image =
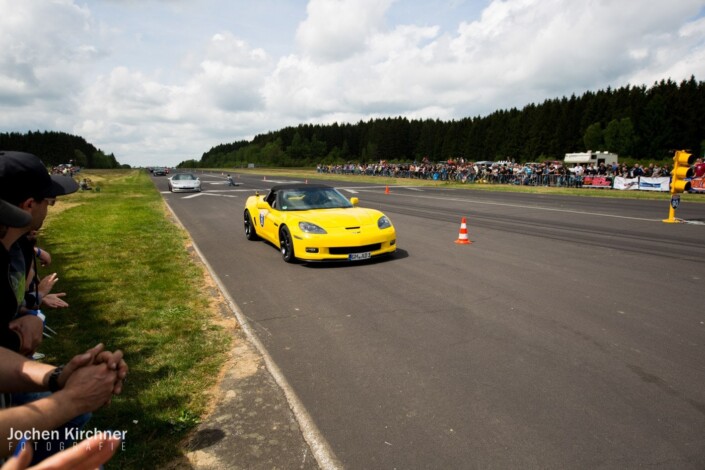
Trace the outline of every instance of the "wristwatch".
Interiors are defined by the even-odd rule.
[[[51,392],[55,392],[59,391],[62,387],[58,384],[58,379],[62,372],[65,365],[62,365],[55,368],[51,373],[49,377],[48,383],[48,387]]]

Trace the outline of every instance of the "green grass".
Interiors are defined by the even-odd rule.
[[[53,266],[41,269],[40,274],[58,271],[60,280],[54,291],[67,293],[68,309],[47,312],[47,324],[59,333],[58,337],[45,340],[41,348],[51,362],[66,362],[73,356],[102,341],[110,350],[123,349],[130,369],[124,391],[109,407],[99,410],[88,425],[93,428],[127,431],[124,450],[118,451],[109,464],[109,468],[155,468],[180,456],[179,442],[196,426],[208,407],[211,394],[230,345],[230,335],[220,326],[202,266],[189,252],[187,235],[170,221],[163,201],[146,172],[135,170],[86,172],[100,190],[80,192],[59,199],[39,236],[39,245],[52,253]]]

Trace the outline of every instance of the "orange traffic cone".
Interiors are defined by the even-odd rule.
[[[390,191],[388,186],[386,186],[385,190],[385,194],[390,194]]]
[[[459,232],[459,236],[455,243],[460,244],[471,244],[472,242],[468,239],[468,235],[466,222],[466,218],[464,216],[461,220],[461,224]]]

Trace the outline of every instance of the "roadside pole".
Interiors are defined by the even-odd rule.
[[[670,192],[671,196],[669,214],[668,218],[661,220],[665,223],[679,223],[683,220],[675,218],[675,211],[678,207],[680,203],[680,193],[691,190],[691,185],[690,181],[686,181],[686,179],[692,178],[694,172],[691,166],[695,160],[695,156],[682,150],[676,151],[673,158],[674,166],[671,175]]]

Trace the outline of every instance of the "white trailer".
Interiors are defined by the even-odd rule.
[[[588,152],[574,153],[569,153],[565,154],[564,162],[565,166],[572,165],[579,163],[584,165],[587,164],[599,165],[601,163],[605,163],[605,165],[610,165],[618,162],[618,155],[613,153],[605,152],[607,151],[602,152],[586,151]]]

